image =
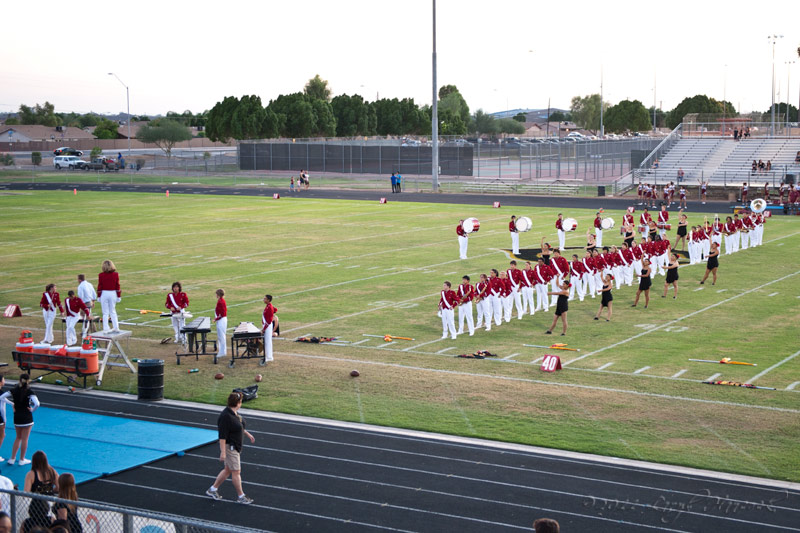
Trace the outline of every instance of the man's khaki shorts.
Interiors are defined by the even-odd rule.
[[[231,471],[241,471],[240,460],[240,453],[228,447],[226,451],[225,459],[224,464],[227,469]]]

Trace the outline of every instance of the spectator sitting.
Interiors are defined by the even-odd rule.
[[[81,522],[77,514],[77,506],[73,504],[68,504],[60,502],[53,505],[53,511],[56,515],[57,521],[64,521],[68,527],[69,533],[83,533]],[[67,500],[78,501],[78,496],[73,475],[69,473],[65,473],[58,477],[59,490],[58,495],[59,499]]]
[[[800,151],[798,151],[795,158],[794,162],[796,163],[800,163]]]
[[[768,160],[766,164],[765,170],[768,172],[771,171],[772,166],[771,164],[771,160]]]
[[[547,518],[541,518],[536,520],[533,525],[535,533],[560,533],[560,528],[559,524],[556,520]]]
[[[0,533],[12,533],[13,526],[10,517],[8,513],[4,511],[0,511]]]
[[[32,459],[31,469],[26,475],[24,485],[24,491],[33,493],[53,496],[58,492],[58,474],[53,467],[49,465],[47,457],[43,451],[39,450],[33,454]]]
[[[51,524],[51,519],[49,515],[49,502],[39,499],[31,499],[28,509],[28,517],[22,523],[20,529],[20,533],[33,533],[37,531],[41,528],[45,531],[48,531]]]

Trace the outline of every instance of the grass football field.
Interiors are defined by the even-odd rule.
[[[521,248],[538,248],[542,235],[554,243],[553,224],[557,211],[578,219],[580,231],[568,235],[567,246],[581,246],[594,211],[555,208],[493,209],[489,206],[328,200],[221,196],[100,192],[5,192],[0,198],[0,238],[2,242],[0,303],[23,306],[25,317],[0,320],[0,361],[11,362],[11,352],[21,329],[33,329],[37,342],[44,333],[38,302],[46,283],[55,282],[63,299],[81,272],[95,284],[102,260],[113,259],[120,273],[123,295],[117,310],[134,336],[126,345],[130,356],[166,360],[166,397],[221,404],[233,387],[251,385],[255,374],[265,374],[259,397],[247,407],[304,415],[463,435],[796,481],[800,481],[800,363],[798,333],[800,306],[800,227],[794,217],[773,217],[766,226],[763,246],[720,258],[719,282],[700,286],[704,265],[681,267],[679,299],[662,299],[663,277],[654,279],[650,309],[631,308],[635,286],[615,290],[613,321],[592,321],[600,299],[571,302],[567,337],[544,335],[553,313],[541,313],[454,340],[441,340],[441,321],[435,316],[441,284],[509,265],[507,222],[511,214],[531,216],[534,230],[521,235]],[[194,316],[213,316],[216,288],[225,288],[231,329],[243,320],[259,324],[263,295],[270,292],[279,311],[283,339],[274,340],[275,362],[263,369],[253,359],[215,367],[210,356],[175,363],[175,345],[157,342],[173,333],[168,319],[137,313],[137,309],[161,310],[172,281],[182,281]],[[470,238],[468,260],[459,261],[455,224],[469,215],[481,220],[481,230]],[[108,368],[101,389],[136,393],[136,376],[123,368]],[[760,390],[701,384],[711,376],[778,389]],[[333,336],[348,342],[342,346],[291,342],[300,335]],[[539,362],[545,354],[560,355],[565,368],[553,373],[540,372]],[[689,358],[718,360],[724,357],[754,363],[754,367],[689,362]],[[564,341],[578,352],[523,347]],[[499,357],[477,360],[454,356],[486,349]],[[415,338],[390,342],[371,336],[386,334]],[[689,212],[689,225],[702,222],[702,213]],[[225,380],[212,379],[217,370],[225,373]],[[348,375],[353,368],[362,372],[355,380]],[[19,373],[12,364],[6,371],[12,377]],[[621,221],[621,211],[607,214]]]

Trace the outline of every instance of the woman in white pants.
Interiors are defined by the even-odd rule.
[[[97,291],[100,295],[99,299],[101,304],[103,319],[103,330],[107,332],[109,316],[111,318],[112,326],[112,332],[119,332],[119,327],[117,314],[115,309],[116,303],[121,302],[121,291],[118,273],[113,262],[109,260],[105,260],[102,264],[102,270],[98,277],[98,284]]]
[[[47,285],[40,301],[40,306],[43,312],[43,317],[45,324],[45,336],[42,342],[48,344],[54,342],[53,325],[56,315],[58,309],[63,317],[64,312],[59,294],[56,291],[56,285],[52,283]]]
[[[227,353],[226,347],[227,313],[227,306],[224,297],[225,293],[224,289],[216,289],[217,303],[215,309],[215,317],[217,337],[217,346],[218,350],[217,354],[217,358],[225,357]]]
[[[172,284],[171,291],[166,297],[165,306],[172,314],[171,320],[175,336],[175,344],[186,344],[186,336],[182,331],[185,326],[185,311],[188,306],[189,302],[188,296],[182,290],[182,284],[177,281]]]

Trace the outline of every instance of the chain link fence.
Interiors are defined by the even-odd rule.
[[[105,533],[254,533],[261,530],[237,527],[231,525],[191,519],[179,516],[145,511],[85,501],[73,501],[47,496],[12,490],[0,489],[0,506],[10,517],[12,524],[12,531],[49,531],[57,517],[57,509],[67,506],[74,506],[74,511],[67,511],[67,515],[75,513],[67,521],[67,528],[74,533],[74,524],[79,524],[84,532],[101,531]],[[71,521],[73,528],[69,527]]]

